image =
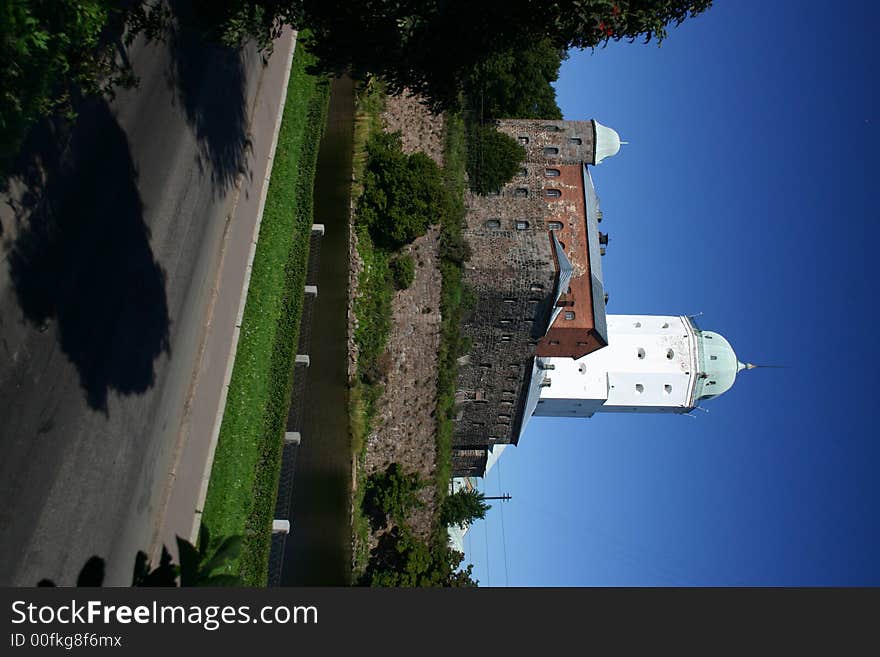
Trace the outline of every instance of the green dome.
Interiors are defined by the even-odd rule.
[[[700,371],[697,381],[695,395],[695,399],[710,399],[724,393],[732,387],[740,370],[745,369],[745,365],[739,362],[733,349],[727,340],[719,334],[709,331],[698,331],[697,336],[698,359]]]

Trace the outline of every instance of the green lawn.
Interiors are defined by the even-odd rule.
[[[313,212],[313,188],[318,149],[324,127],[329,98],[329,80],[306,74],[306,68],[313,58],[297,44],[247,298],[237,352],[202,520],[214,536],[243,535],[241,557],[227,565],[228,572],[237,572],[247,586],[262,586],[266,583],[272,523],[276,499],[283,437],[293,381],[293,365],[298,337]]]

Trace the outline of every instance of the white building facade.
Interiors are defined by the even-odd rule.
[[[682,316],[626,315],[607,315],[609,345],[577,360],[568,358],[544,358],[536,362],[536,369],[541,371],[540,395],[532,413],[536,416],[569,417],[590,417],[596,412],[662,413],[688,413],[703,400],[718,396],[733,386],[738,371],[751,367],[739,362],[730,344],[720,334],[701,330],[690,317]]]

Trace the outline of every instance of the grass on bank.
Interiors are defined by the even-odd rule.
[[[354,464],[358,484],[354,491],[352,500],[353,562],[354,580],[365,570],[369,556],[369,520],[362,511],[365,488],[364,467],[366,455],[366,439],[369,434],[377,403],[384,389],[380,382],[369,383],[364,380],[363,373],[367,363],[378,364],[390,331],[392,290],[388,284],[389,257],[374,247],[366,226],[355,224],[358,252],[363,265],[358,280],[358,295],[353,308],[358,324],[353,337],[358,349],[358,361],[354,379],[350,384],[350,426]],[[357,91],[353,149],[353,165],[352,206],[363,193],[363,182],[368,159],[366,145],[371,135],[382,129],[381,113],[384,109],[386,94],[384,85],[372,77],[368,82],[361,84]]]
[[[239,339],[238,347],[202,520],[214,536],[243,535],[241,556],[226,567],[229,572],[237,572],[247,586],[262,586],[266,584],[272,521],[276,500],[283,437],[293,382],[293,366],[298,338],[313,213],[313,188],[319,143],[324,129],[329,98],[329,79],[307,75],[306,68],[314,59],[303,49],[301,35],[295,53]]]

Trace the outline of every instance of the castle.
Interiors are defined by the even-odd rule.
[[[603,217],[589,168],[618,153],[622,142],[615,131],[595,121],[538,120],[500,120],[497,128],[520,142],[528,154],[520,172],[497,193],[487,196],[469,195],[464,235],[473,251],[464,268],[464,282],[475,293],[476,301],[464,319],[461,330],[471,349],[460,359],[453,445],[453,476],[483,476],[505,445],[517,443],[531,416],[589,417],[596,412],[638,412],[689,413],[703,400],[718,396],[730,388],[740,370],[752,367],[739,362],[729,343],[719,334],[701,330],[690,317],[672,316],[607,315],[601,262],[610,239],[600,228]]]

